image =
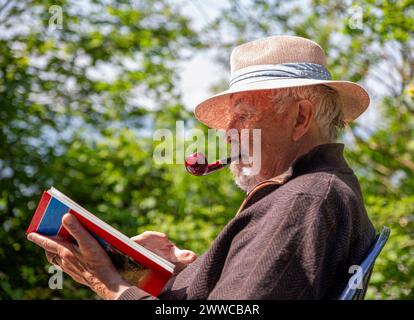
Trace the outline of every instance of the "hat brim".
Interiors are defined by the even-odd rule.
[[[287,88],[317,85],[325,85],[334,89],[338,92],[340,99],[342,100],[344,119],[347,123],[354,120],[358,117],[368,108],[370,100],[368,93],[363,87],[355,83],[347,81],[319,80],[309,79],[293,78],[291,79],[280,79],[260,80],[241,85],[217,94],[203,101],[197,105],[194,112],[197,119],[209,127],[217,129],[228,129],[228,125],[231,119],[230,94],[235,93]]]

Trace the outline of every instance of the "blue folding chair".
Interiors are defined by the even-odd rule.
[[[380,233],[376,238],[374,243],[368,252],[366,257],[363,261],[360,266],[362,270],[362,286],[351,285],[349,280],[345,289],[340,296],[339,300],[363,300],[365,296],[368,285],[371,275],[376,259],[380,253],[388,239],[390,234],[390,229],[384,225]]]

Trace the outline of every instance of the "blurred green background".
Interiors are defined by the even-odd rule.
[[[267,35],[288,34],[307,37],[320,43],[326,51],[333,78],[361,82],[373,97],[369,115],[348,128],[340,139],[347,144],[347,158],[360,179],[368,212],[378,230],[383,224],[392,228],[391,236],[376,265],[367,295],[367,299],[414,299],[414,0],[379,1],[277,1],[271,0],[221,1],[212,17],[208,10],[219,2],[182,0],[160,1],[89,0],[75,1],[17,1],[0,1],[0,299],[95,299],[95,294],[64,276],[63,290],[48,289],[48,264],[41,249],[26,240],[24,232],[28,225],[42,191],[53,185],[121,231],[131,236],[147,230],[163,231],[179,246],[203,253],[223,227],[234,215],[243,199],[243,193],[233,184],[230,173],[225,170],[205,178],[193,177],[185,173],[184,165],[156,165],[152,153],[156,145],[152,138],[153,131],[160,128],[175,129],[175,121],[183,119],[187,128],[207,129],[194,121],[191,109],[183,105],[183,93],[178,85],[182,71],[179,66],[201,52],[208,52],[220,70],[211,89],[213,93],[225,88],[228,74],[228,61],[231,48],[240,43]],[[102,69],[109,70],[113,77],[98,77],[93,74]],[[61,21],[52,17],[60,9],[63,15]],[[188,11],[189,5],[199,12],[197,16]]]

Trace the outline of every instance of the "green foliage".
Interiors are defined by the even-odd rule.
[[[126,234],[131,236],[147,230],[163,231],[179,246],[203,253],[223,227],[234,215],[244,196],[236,188],[228,171],[204,179],[187,175],[183,165],[156,164],[152,158],[156,144],[152,138],[153,131],[160,128],[175,128],[175,121],[184,119],[187,129],[195,126],[190,113],[184,109],[176,83],[179,79],[177,64],[202,47],[220,48],[218,59],[227,70],[229,51],[236,44],[265,35],[288,33],[312,38],[327,49],[330,69],[335,78],[363,81],[369,78],[377,81],[365,84],[374,98],[373,106],[380,114],[373,123],[357,123],[348,129],[344,137],[349,143],[347,157],[360,179],[369,215],[379,230],[383,224],[392,227],[391,237],[376,265],[367,298],[410,299],[414,298],[414,226],[413,205],[414,183],[413,140],[414,84],[413,1],[371,1],[357,2],[363,9],[363,29],[350,28],[348,10],[352,2],[314,0],[309,7],[298,1],[287,3],[277,0],[241,2],[233,0],[201,34],[192,29],[190,22],[172,1],[88,0],[81,6],[74,1],[12,1],[0,11],[0,299],[67,299],[96,298],[90,291],[65,277],[63,290],[49,290],[48,264],[41,249],[27,241],[24,234],[42,191],[53,185]],[[49,27],[51,5],[60,5],[63,14],[62,28]],[[214,90],[220,90],[223,82],[219,82]]]
[[[63,290],[52,291],[48,287],[48,265],[41,250],[26,240],[24,234],[42,191],[53,185],[117,228],[132,236],[149,228],[168,232],[173,241],[202,253],[232,213],[226,207],[235,207],[241,200],[241,194],[227,188],[214,193],[214,178],[207,184],[194,183],[184,171],[183,166],[154,165],[152,154],[153,147],[152,130],[155,126],[172,127],[178,119],[186,119],[189,115],[180,103],[180,94],[173,85],[178,79],[176,62],[184,58],[183,49],[196,50],[201,44],[177,8],[164,1],[90,1],[82,8],[65,1],[32,1],[24,3],[12,2],[5,12],[0,39],[0,213],[0,297],[17,299],[92,298],[94,294],[66,278]],[[62,8],[63,24],[61,29],[49,28],[49,7],[57,4]],[[217,199],[225,193],[228,197],[223,203]],[[27,25],[31,27],[20,31],[18,25]],[[111,68],[111,78],[105,73],[105,68]],[[231,180],[227,177],[227,187]]]
[[[390,238],[376,262],[375,271],[372,276],[367,297],[369,299],[412,299],[413,294],[414,282],[413,274],[414,270],[413,258],[414,254],[414,229],[412,226],[413,222],[414,200],[413,196],[406,197],[402,199],[395,200],[375,195],[367,195],[365,199],[369,213],[378,230],[384,225],[390,226],[392,233]]]

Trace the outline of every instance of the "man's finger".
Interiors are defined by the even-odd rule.
[[[178,261],[185,264],[189,264],[196,260],[197,256],[195,253],[189,250],[182,250],[176,247],[175,248],[175,255]]]
[[[51,254],[57,255],[61,258],[66,257],[70,255],[77,255],[76,247],[72,244],[66,241],[62,241],[57,239],[50,238],[36,233],[30,233],[27,238],[31,241],[38,245]]]
[[[60,258],[59,255],[46,251],[46,255],[48,262],[54,265],[60,266],[59,265]]]
[[[98,242],[93,238],[90,234],[78,221],[72,214],[68,213],[63,216],[62,221],[63,226],[65,227],[70,234],[74,237],[78,244],[81,251],[87,251],[95,246],[99,246]]]
[[[57,241],[44,236],[40,235],[36,233],[30,233],[27,237],[27,239],[31,241],[41,247],[45,250],[52,253],[57,254],[61,250],[60,245]]]
[[[152,241],[156,240],[157,241],[162,240],[166,241],[165,240],[169,241],[167,236],[163,233],[155,231],[144,231],[144,232],[131,238],[133,241],[142,244],[140,243],[144,243],[147,241]]]
[[[58,256],[50,252],[46,252],[46,255],[48,262],[58,267],[73,278],[73,279],[79,283],[87,285],[82,277],[80,273],[84,272],[84,268],[80,265],[77,263],[70,263],[66,262],[63,260]]]

